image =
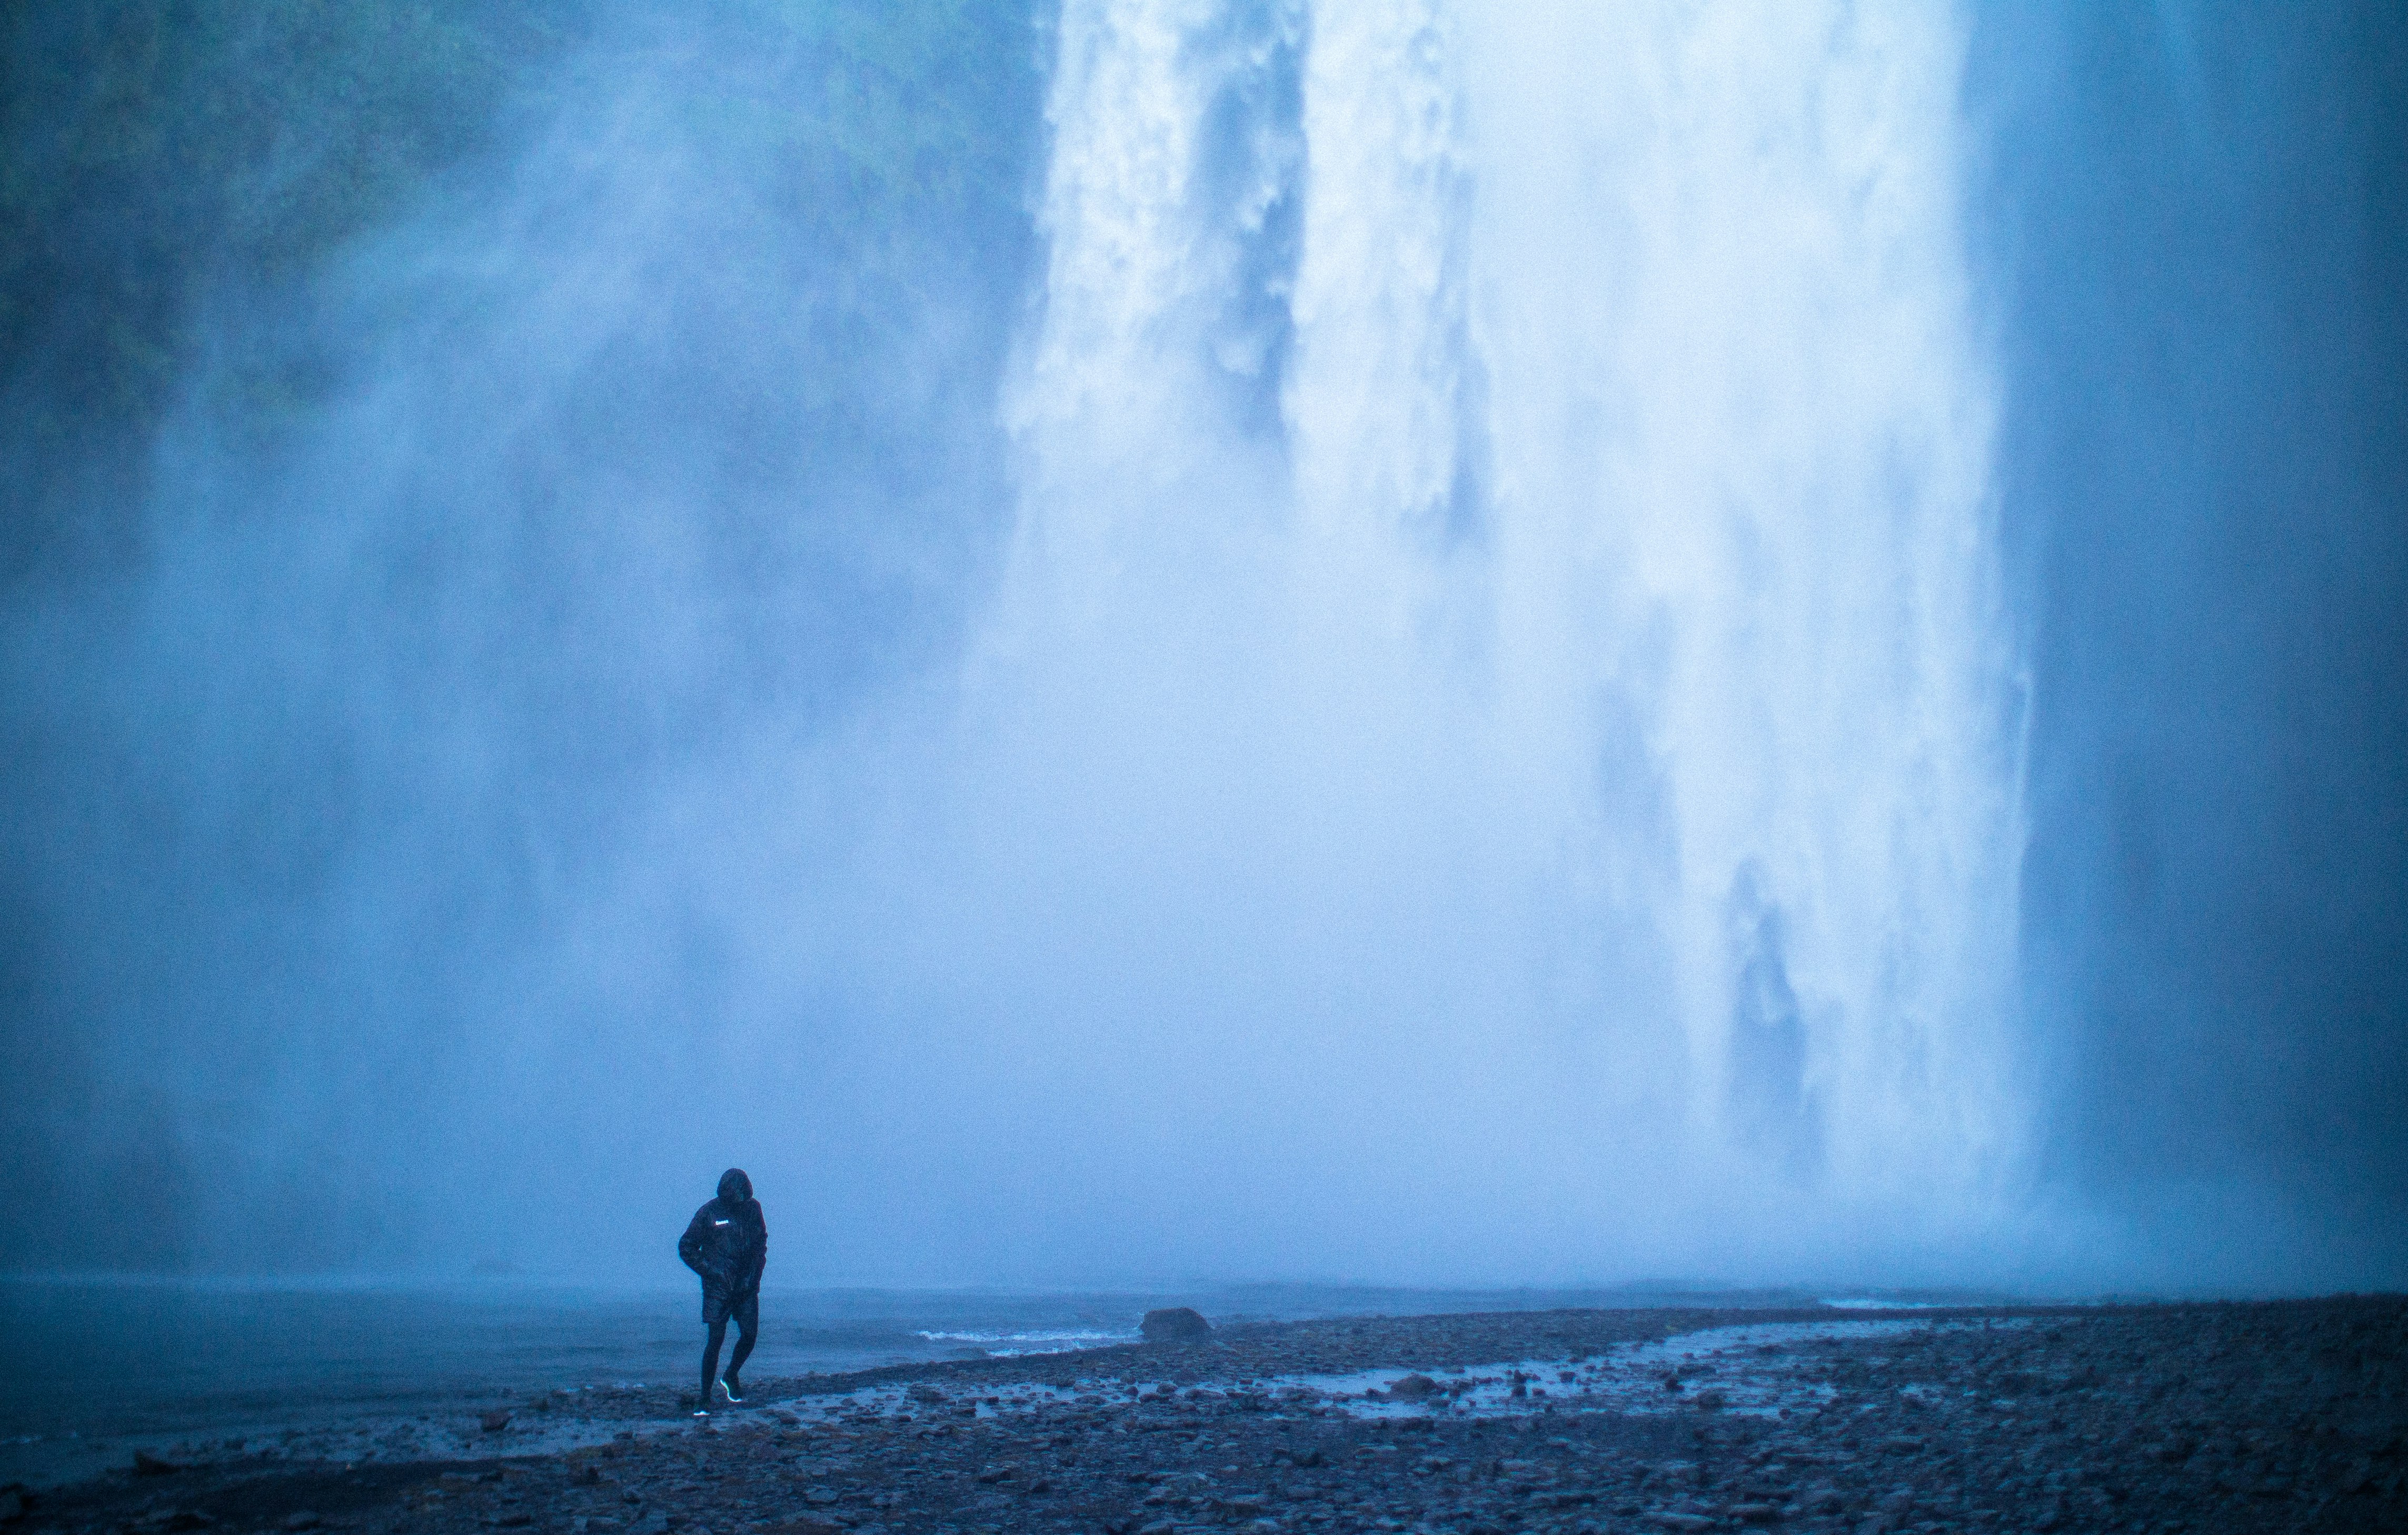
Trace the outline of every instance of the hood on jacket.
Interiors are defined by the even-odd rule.
[[[739,1205],[752,1198],[752,1188],[748,1176],[742,1169],[731,1168],[722,1174],[717,1190],[718,1198],[730,1205]]]

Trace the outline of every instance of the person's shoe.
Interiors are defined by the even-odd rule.
[[[719,1385],[726,1399],[730,1404],[741,1404],[744,1399],[740,1393],[740,1385],[735,1375],[731,1374],[720,1380]]]

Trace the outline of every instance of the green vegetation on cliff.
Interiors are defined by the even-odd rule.
[[[0,446],[19,469],[0,502],[0,580],[107,557],[128,538],[143,447],[211,344],[260,349],[238,394],[245,409],[275,414],[308,405],[316,377],[299,353],[259,346],[264,315],[292,312],[312,277],[348,246],[422,208],[493,194],[495,166],[552,128],[566,106],[635,90],[679,123],[696,154],[726,157],[832,272],[876,269],[897,242],[978,248],[1018,222],[1035,114],[1036,36],[1025,7],[962,0],[888,6],[869,0],[756,0],[664,17],[578,0],[189,0],[181,5],[73,0],[0,15]]]

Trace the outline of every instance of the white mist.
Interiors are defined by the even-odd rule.
[[[1061,1241],[1127,1264],[1432,1279],[1950,1267],[2008,1234],[2026,1118],[2011,1014],[2020,826],[2014,658],[2000,608],[1989,469],[1995,383],[1973,330],[1958,210],[1960,25],[1938,7],[1382,4],[1261,9],[1125,0],[1065,7],[1041,222],[1052,245],[1042,308],[1009,402],[1026,486],[1012,563],[926,784],[905,906],[979,982],[970,1003],[1007,1091],[1064,1090],[1012,1155],[1060,1157],[1127,1223],[1111,1244],[1075,1210],[1054,1212]]]

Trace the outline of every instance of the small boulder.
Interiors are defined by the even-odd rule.
[[[482,1431],[489,1433],[498,1433],[507,1428],[513,1415],[507,1410],[495,1410],[484,1413],[480,1420]]]
[[[1440,1388],[1436,1382],[1426,1374],[1410,1373],[1392,1384],[1388,1393],[1391,1398],[1402,1400],[1418,1400],[1426,1399],[1438,1393]]]
[[[136,1450],[133,1459],[133,1471],[136,1476],[152,1477],[169,1475],[180,1471],[183,1468],[176,1463],[155,1456],[144,1451]]]
[[[1143,1316],[1140,1328],[1143,1338],[1149,1341],[1189,1341],[1209,1338],[1211,1329],[1205,1318],[1192,1308],[1178,1307],[1149,1311]]]

